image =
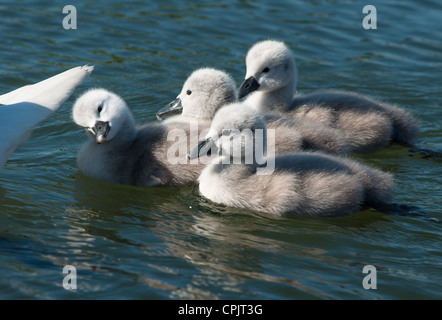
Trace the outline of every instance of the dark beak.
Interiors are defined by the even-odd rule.
[[[170,103],[165,107],[161,109],[157,112],[156,116],[158,120],[161,120],[170,116],[181,114],[182,112],[183,107],[180,98],[176,98],[175,100]]]
[[[252,76],[245,80],[241,85],[239,89],[239,94],[238,98],[240,99],[246,96],[259,88],[259,84],[256,79]]]
[[[96,140],[98,144],[104,143],[106,139],[109,132],[111,128],[109,124],[109,122],[97,121],[96,121],[95,125],[92,129],[93,132],[96,136]]]
[[[189,151],[188,156],[189,159],[193,159],[198,158],[205,155],[211,155],[211,151],[212,149],[215,145],[214,141],[210,138],[207,139],[199,142],[198,145]]]

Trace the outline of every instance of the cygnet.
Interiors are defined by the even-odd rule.
[[[91,89],[78,98],[73,107],[73,119],[80,126],[84,127],[90,138],[81,149],[77,158],[78,167],[82,172],[91,177],[112,182],[146,187],[160,185],[176,186],[196,181],[204,165],[196,161],[190,162],[187,158],[187,153],[190,148],[189,128],[187,124],[174,123],[170,125],[159,123],[149,123],[137,129],[133,116],[123,99],[119,96],[104,89]]]
[[[216,112],[220,108],[224,105],[233,102],[237,100],[237,91],[235,82],[226,72],[212,68],[201,68],[192,72],[185,82],[180,93],[175,100],[162,109],[158,111],[157,118],[169,122],[174,122],[178,121],[185,122],[197,121],[199,125],[208,127]]]
[[[216,203],[232,207],[249,209],[276,215],[339,216],[356,213],[365,205],[377,207],[381,204],[389,202],[393,193],[393,178],[389,174],[347,158],[316,152],[301,152],[279,156],[272,159],[269,155],[261,157],[259,151],[265,149],[265,123],[261,115],[254,110],[243,105],[232,104],[222,108],[216,113],[206,138],[188,154],[190,158],[201,156],[208,150],[218,154],[202,172],[199,178],[199,190],[202,195]],[[273,166],[268,165],[273,161]],[[255,156],[247,158],[251,154]]]
[[[393,142],[406,146],[412,146],[414,140],[419,134],[419,126],[415,118],[407,111],[396,106],[380,102],[359,94],[332,90],[315,92],[305,95],[295,95],[297,71],[293,54],[289,48],[282,42],[271,40],[267,40],[258,43],[251,47],[246,56],[246,73],[245,80],[240,87],[239,92],[240,99],[248,95],[247,100],[251,106],[262,113],[277,113],[300,119],[312,121],[340,130],[350,146],[350,152],[367,153],[376,151],[388,146]]]

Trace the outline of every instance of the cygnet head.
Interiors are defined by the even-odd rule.
[[[200,142],[197,146],[189,152],[189,158],[192,159],[205,154],[210,149],[214,147],[224,155],[237,156],[243,159],[248,155],[253,155],[258,144],[260,144],[261,150],[265,150],[266,134],[266,127],[264,119],[260,114],[243,103],[237,102],[222,107],[215,115],[212,121],[209,131],[204,140]]]
[[[225,72],[211,68],[203,68],[195,71],[188,77],[183,86],[181,92],[175,100],[157,113],[157,118],[161,119],[172,115],[181,114],[184,116],[199,119],[204,119],[211,120],[215,114],[223,105],[236,101],[237,97],[236,85],[233,79]]]
[[[79,125],[85,128],[89,136],[99,144],[112,140],[116,137],[125,138],[131,138],[135,133],[135,126],[133,118],[124,100],[117,95],[109,91],[101,89],[91,89],[78,98],[73,107],[73,120]]]
[[[246,73],[245,80],[240,87],[239,94],[240,99],[255,91],[259,91],[263,92],[274,91],[286,87],[292,91],[295,89],[296,81],[296,67],[294,57],[291,51],[283,42],[272,40],[267,40],[258,43],[251,47],[246,56]]]

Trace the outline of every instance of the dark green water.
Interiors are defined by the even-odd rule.
[[[95,66],[95,72],[52,117],[38,126],[29,140],[18,148],[0,175],[0,299],[7,299],[407,299],[442,299],[441,225],[419,218],[384,215],[370,209],[353,216],[334,219],[280,218],[213,205],[199,196],[197,186],[143,189],[93,180],[81,174],[76,167],[76,154],[86,139],[83,129],[76,127],[71,118],[72,103],[89,87],[104,87],[117,93],[126,100],[139,123],[155,121],[154,113],[177,96],[184,80],[196,68],[207,66],[224,69],[240,84],[245,74],[244,57],[249,47],[258,40],[274,38],[287,42],[296,54],[299,74],[299,92],[307,92],[321,88],[337,88],[360,92],[408,108],[421,122],[423,132],[417,144],[422,148],[442,150],[442,104],[441,99],[442,41],[441,6],[438,0],[418,1],[202,1],[92,1],[87,4],[79,1],[4,1],[0,2],[0,80],[0,92],[7,92],[20,86],[38,81],[77,65],[90,64]],[[395,146],[359,159],[393,173],[397,182],[396,202],[420,207],[423,212],[442,220],[442,169],[440,159],[425,159],[401,147]],[[369,3],[377,7],[377,30],[364,30],[362,8]],[[64,30],[62,8],[68,3],[77,8],[77,30]],[[69,291],[62,287],[64,265],[77,267],[77,290]],[[364,265],[374,265],[377,270],[377,289],[367,290],[362,287]]]

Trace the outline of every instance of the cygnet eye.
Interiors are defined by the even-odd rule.
[[[262,71],[262,73],[266,73],[270,71],[271,70],[267,67],[265,67]]]
[[[100,114],[103,108],[102,104],[100,104],[97,109],[98,113],[99,114]]]
[[[187,95],[191,95],[192,91],[191,90],[187,90],[186,93]]]

